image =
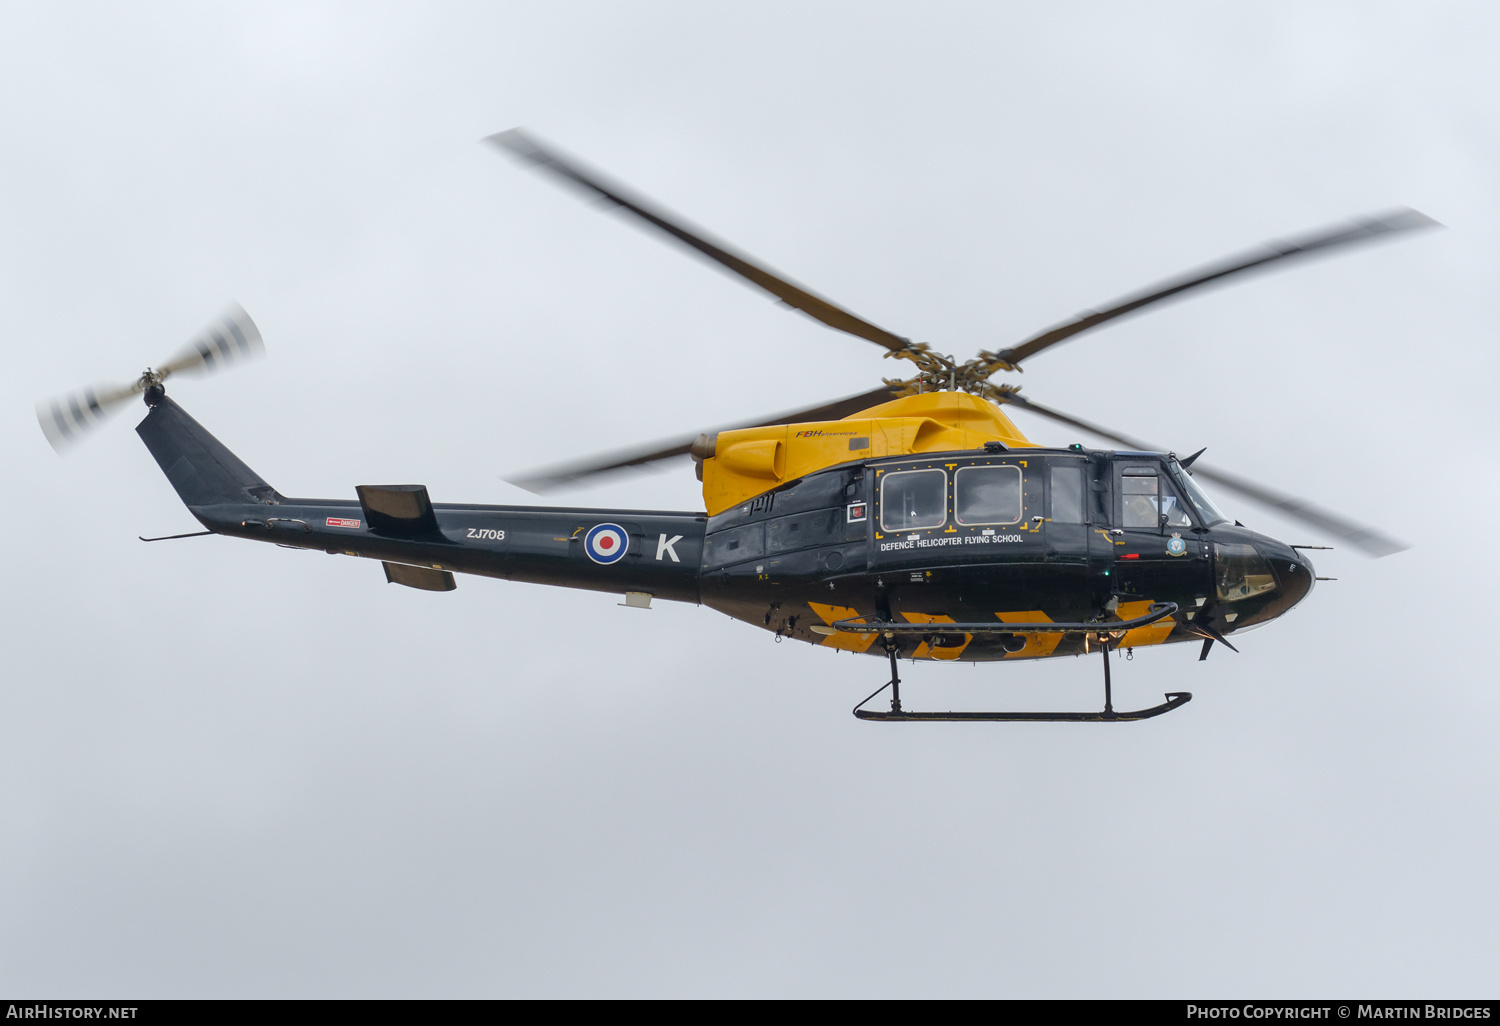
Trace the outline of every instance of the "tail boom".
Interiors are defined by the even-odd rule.
[[[379,560],[389,564],[444,573],[461,573],[618,594],[637,592],[665,599],[698,603],[705,513],[430,503],[422,486],[361,486],[359,500],[287,498],[276,491],[170,399],[163,397],[136,429],[185,504],[204,527],[218,534]],[[387,579],[407,584],[412,577],[387,568]]]

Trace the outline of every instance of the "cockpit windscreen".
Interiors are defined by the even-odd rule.
[[[1217,523],[1227,522],[1228,518],[1218,509],[1189,473],[1185,471],[1176,460],[1169,461],[1173,478],[1186,494],[1189,502],[1205,526],[1211,526]]]

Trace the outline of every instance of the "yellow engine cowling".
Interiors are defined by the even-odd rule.
[[[784,479],[786,460],[786,444],[782,438],[772,438],[725,441],[722,436],[715,450],[715,460],[725,471],[740,477],[777,481]]]
[[[711,516],[792,480],[826,467],[857,460],[917,453],[981,448],[986,441],[999,441],[1009,448],[1035,447],[995,404],[965,393],[935,392],[895,399],[839,421],[770,426],[721,432],[701,465],[706,510]]]

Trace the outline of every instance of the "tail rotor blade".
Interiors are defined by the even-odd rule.
[[[63,453],[99,424],[125,401],[138,394],[142,389],[135,385],[124,387],[100,386],[81,389],[37,404],[36,409],[38,421],[48,441],[57,452]]]
[[[263,354],[264,346],[259,330],[246,312],[236,304],[230,306],[219,318],[186,345],[169,362],[147,372],[128,386],[99,386],[82,389],[36,404],[37,420],[49,442],[58,453],[63,453],[123,403],[173,374],[214,372]]]
[[[259,330],[243,308],[234,303],[219,318],[190,341],[170,360],[156,371],[162,379],[171,374],[196,373],[212,373],[264,354],[264,346]]]

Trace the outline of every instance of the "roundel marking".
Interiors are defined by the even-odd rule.
[[[616,562],[624,556],[629,547],[629,536],[623,528],[616,524],[604,523],[591,528],[585,536],[584,544],[585,552],[591,560],[597,563],[608,565]]]

